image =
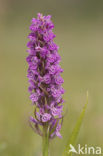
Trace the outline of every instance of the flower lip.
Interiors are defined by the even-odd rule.
[[[47,113],[44,113],[42,116],[42,122],[46,122],[50,120],[51,119],[51,115]]]

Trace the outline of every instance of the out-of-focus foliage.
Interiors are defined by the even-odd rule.
[[[41,138],[38,136],[29,128],[27,120],[28,120],[28,116],[32,113],[32,109],[27,88],[28,88],[28,84],[26,76],[27,72],[27,65],[25,59],[27,55],[26,50],[27,36],[29,32],[29,27],[31,18],[36,16],[37,12],[41,12],[44,14],[50,14],[54,17],[52,19],[55,25],[55,29],[54,31],[57,37],[55,41],[60,47],[59,53],[60,53],[62,60],[61,65],[64,69],[63,78],[65,80],[64,85],[65,91],[66,91],[64,96],[65,102],[65,109],[64,107],[65,115],[64,122],[62,130],[63,139],[55,139],[51,141],[51,145],[50,149],[53,156],[60,156],[66,144],[68,135],[70,135],[72,131],[78,116],[85,101],[85,94],[87,89],[89,93],[89,103],[79,138],[77,143],[83,144],[102,146],[103,144],[103,97],[103,35],[103,1],[96,1],[68,0],[46,0],[42,1],[38,0],[29,0],[31,1],[23,0],[14,1],[12,0],[0,0],[0,70],[0,156],[41,156]]]

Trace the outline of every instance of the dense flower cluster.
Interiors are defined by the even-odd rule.
[[[46,16],[44,16],[38,12],[37,19],[33,18],[31,24],[30,28],[31,32],[28,37],[30,40],[27,45],[28,49],[27,51],[29,55],[26,60],[27,60],[29,66],[28,70],[28,74],[27,76],[29,80],[29,84],[30,84],[28,89],[30,93],[30,98],[32,102],[35,107],[34,113],[34,117],[30,117],[30,122],[34,125],[36,132],[42,135],[42,133],[39,127],[39,126],[43,126],[47,125],[49,130],[49,137],[52,138],[56,136],[61,137],[60,131],[63,117],[62,115],[63,107],[63,103],[62,94],[64,93],[64,89],[62,87],[63,80],[60,75],[63,71],[60,66],[59,63],[61,59],[58,53],[58,48],[59,48],[53,41],[54,37],[55,39],[55,34],[51,30],[55,27],[54,26],[51,20],[51,16],[50,15]]]

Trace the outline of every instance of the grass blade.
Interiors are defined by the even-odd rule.
[[[71,150],[70,145],[73,149],[73,145],[74,146],[78,135],[80,130],[80,128],[82,124],[86,109],[88,102],[88,91],[87,93],[87,97],[86,104],[85,104],[83,109],[78,119],[76,124],[70,137],[68,140],[67,144],[64,151],[63,156],[72,156],[72,153],[71,152],[69,153],[70,148]]]

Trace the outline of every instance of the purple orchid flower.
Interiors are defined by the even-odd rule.
[[[64,94],[64,90],[61,85],[64,82],[60,75],[63,71],[60,66],[59,63],[61,59],[60,55],[58,53],[58,48],[59,48],[53,41],[54,37],[55,39],[55,34],[51,31],[54,27],[54,25],[51,20],[51,16],[50,15],[46,16],[41,15],[43,14],[38,13],[37,18],[33,18],[31,22],[30,28],[31,32],[28,36],[29,40],[30,40],[27,45],[28,49],[27,51],[28,53],[27,61],[29,66],[28,68],[28,72],[27,76],[29,80],[29,86],[28,90],[30,94],[30,98],[35,108],[33,117],[30,117],[30,122],[31,124],[38,134],[43,135],[40,126],[45,127],[50,131],[48,131],[49,135],[49,138],[53,138],[57,136],[61,138],[61,134],[60,133],[63,116],[62,114],[63,110],[63,101],[62,94]]]

